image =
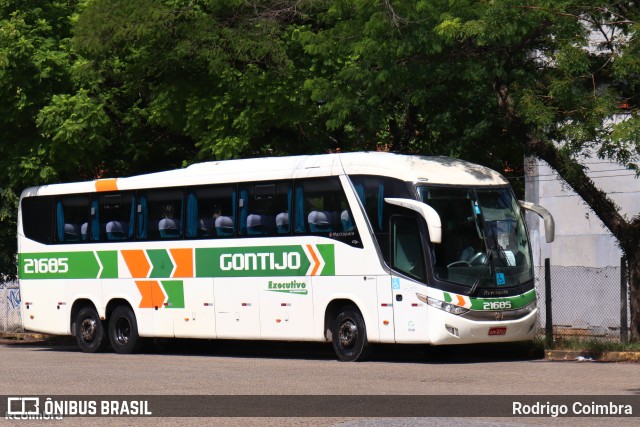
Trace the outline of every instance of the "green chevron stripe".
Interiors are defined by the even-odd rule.
[[[185,308],[184,295],[184,290],[183,281],[179,280],[173,280],[171,281],[160,281],[168,297],[167,300],[167,304],[166,308]]]
[[[103,268],[99,278],[118,278],[118,251],[97,251],[96,253]]]
[[[161,249],[154,250],[146,250],[147,254],[152,265],[152,269],[149,278],[166,278],[171,277],[171,274],[174,268],[174,265],[170,258],[167,250]]]

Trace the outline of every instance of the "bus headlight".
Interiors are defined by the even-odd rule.
[[[527,305],[522,308],[525,311],[530,312],[534,311],[537,307],[537,301],[534,300],[533,302]]]
[[[469,310],[463,307],[458,306],[430,297],[420,294],[416,293],[417,298],[431,306],[449,313],[456,315],[460,315],[468,312]]]

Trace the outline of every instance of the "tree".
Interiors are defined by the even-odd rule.
[[[63,93],[71,88],[70,70],[73,59],[69,44],[72,19],[78,6],[77,1],[65,1],[1,0],[0,5],[0,141],[0,250],[0,271],[3,275],[2,280],[15,279],[16,229],[17,200],[21,190],[27,186],[56,180],[65,167],[50,162],[51,141],[42,135],[36,124],[36,117],[41,108],[47,105],[56,93]],[[65,153],[57,153],[63,157]]]
[[[78,21],[72,44],[84,59],[76,69],[82,94],[100,105],[109,117],[109,139],[117,138],[135,151],[143,141],[154,141],[159,152],[154,165],[167,166],[161,159],[171,155],[180,162],[191,162],[196,159],[223,159],[241,156],[297,153],[312,150],[318,127],[312,126],[315,106],[301,94],[301,77],[306,71],[289,58],[301,47],[292,41],[287,24],[302,18],[292,7],[292,2],[280,0],[247,2],[242,0],[186,1],[147,0],[136,2],[107,0],[90,2]],[[68,117],[64,110],[55,116]]]
[[[324,150],[323,141],[332,141],[313,122],[316,105],[301,94],[301,77],[307,69],[289,60],[288,53],[303,52],[289,32],[288,24],[305,18],[297,12],[296,3],[284,0],[246,2],[242,0],[145,0],[138,2],[115,0],[57,0],[45,2],[2,0],[0,4],[0,29],[1,137],[13,143],[0,145],[1,174],[5,185],[1,192],[2,250],[0,271],[7,273],[7,280],[15,277],[15,232],[18,195],[24,187],[40,184],[136,174],[184,166],[198,159],[221,159],[242,156],[289,154]]]
[[[17,184],[139,173],[179,166],[201,159],[322,152],[329,150],[378,149],[459,156],[500,170],[522,164],[523,155],[534,155],[546,161],[576,191],[616,237],[630,264],[632,338],[640,336],[640,214],[629,220],[587,176],[579,154],[591,151],[639,172],[640,120],[637,113],[640,84],[639,0],[548,1],[496,0],[490,2],[437,0],[198,0],[87,0],[80,2],[58,0],[47,2],[1,2],[0,61],[2,136],[18,143],[0,146],[8,183],[0,215],[14,211]]]
[[[528,152],[546,161],[576,192],[616,238],[629,263],[631,337],[636,340],[640,339],[640,228],[640,213],[631,219],[625,217],[616,205],[587,175],[584,167],[580,162],[580,156],[594,151],[602,158],[609,158],[638,173],[638,157],[640,153],[640,120],[638,116],[640,77],[638,63],[638,19],[640,15],[638,2],[600,2],[585,6],[581,3],[538,3],[535,8],[524,7],[514,2],[504,2],[506,18],[516,21],[518,16],[533,17],[537,22],[532,33],[518,44],[534,58],[527,61],[538,69],[532,69],[528,79],[494,79],[494,88],[500,111],[511,131],[520,138]],[[537,58],[533,57],[534,52],[541,53]]]
[[[323,70],[308,81],[314,99],[322,102],[327,128],[353,129],[368,140],[401,151],[453,154],[495,167],[497,163],[513,163],[524,154],[536,156],[544,160],[577,192],[617,239],[630,265],[631,338],[640,339],[640,214],[630,219],[623,216],[614,202],[589,179],[579,159],[581,154],[593,152],[638,172],[640,121],[638,117],[638,91],[640,87],[638,20],[640,5],[637,1],[539,1],[533,5],[517,0],[478,2],[419,1],[415,2],[362,0],[358,1],[336,1],[316,19],[330,24],[319,30],[309,27],[303,36],[306,52],[314,56],[316,66]],[[625,105],[623,121],[619,106]]]

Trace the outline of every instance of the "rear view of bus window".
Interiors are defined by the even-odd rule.
[[[55,241],[61,243],[78,243],[88,240],[88,231],[90,214],[89,197],[82,195],[69,195],[57,199],[55,203]]]

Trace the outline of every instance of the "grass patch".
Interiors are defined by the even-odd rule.
[[[640,342],[631,342],[626,344],[613,340],[587,338],[567,337],[555,337],[552,347],[546,350],[564,350],[587,351],[596,354],[601,354],[607,352],[623,352],[627,351],[634,352],[640,352]],[[540,341],[543,346],[546,346],[546,342],[544,337],[536,338],[536,341]]]

